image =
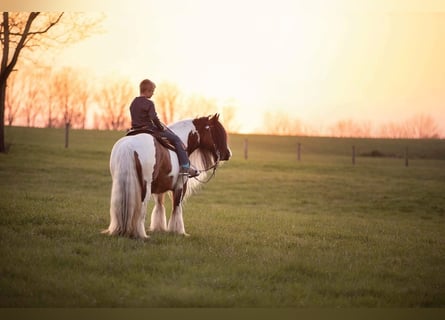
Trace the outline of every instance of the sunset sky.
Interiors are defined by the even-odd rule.
[[[375,125],[391,121],[401,121],[420,113],[435,117],[445,136],[445,1],[313,0],[232,0],[220,1],[198,0],[128,0],[124,1],[106,1],[107,7],[90,6],[91,10],[106,10],[105,33],[96,35],[61,52],[53,64],[87,67],[97,74],[115,73],[129,77],[137,85],[141,79],[148,77],[158,83],[165,81],[177,84],[184,94],[197,93],[217,100],[220,104],[229,103],[237,107],[236,111],[242,132],[252,132],[261,127],[265,112],[280,111],[318,128],[325,128],[339,119],[369,120]]]

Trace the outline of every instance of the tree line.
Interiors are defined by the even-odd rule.
[[[19,72],[13,72],[8,80],[5,104],[5,125],[17,125],[57,128],[67,127],[81,129],[122,130],[130,128],[129,104],[138,93],[138,83],[133,83],[126,77],[113,75],[98,77],[93,75],[87,70],[65,67],[58,69],[29,65],[20,67]],[[337,137],[354,137],[419,138],[440,138],[440,129],[434,118],[425,114],[419,114],[398,122],[389,122],[377,126],[369,121],[360,121],[349,119],[338,120],[326,128],[314,127],[297,118],[280,111],[264,113],[263,127],[258,131],[265,134],[286,135],[303,135],[310,136],[327,135]],[[158,114],[164,123],[168,124],[178,120],[213,113],[217,111],[221,112],[224,123],[229,132],[237,132],[240,127],[236,120],[236,107],[232,104],[219,104],[216,100],[198,95],[185,95],[176,84],[168,82],[158,84],[154,98]]]
[[[336,137],[350,137],[373,138],[377,137],[384,138],[404,138],[427,139],[439,139],[441,136],[441,130],[436,120],[431,116],[427,114],[416,114],[399,121],[391,121],[377,125],[369,121],[362,121],[350,119],[344,119],[336,121],[326,128],[316,127],[307,124],[299,119],[279,112],[265,114],[264,119],[264,133],[283,135],[294,135],[315,136],[324,135]]]
[[[72,128],[83,129],[87,128],[94,129],[121,130],[128,129],[131,125],[130,121],[129,106],[132,100],[138,94],[138,83],[134,83],[127,78],[115,75],[96,77],[86,70],[64,67],[56,70],[50,67],[36,68],[20,68],[32,71],[13,72],[8,81],[5,104],[5,121],[8,126],[15,125],[46,127],[51,128],[68,126]],[[229,131],[236,131],[235,116],[235,108],[230,105],[220,105],[213,99],[197,95],[188,96],[182,93],[177,85],[167,82],[158,84],[154,98],[158,115],[163,122],[168,124],[181,119],[214,113],[219,110],[223,115],[225,124]]]

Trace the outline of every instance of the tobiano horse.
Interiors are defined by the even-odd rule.
[[[184,225],[182,206],[183,199],[194,193],[205,180],[210,180],[213,176],[221,161],[228,161],[232,154],[228,145],[226,131],[219,119],[219,115],[210,116],[176,122],[168,128],[177,134],[184,144],[190,159],[191,165],[201,171],[199,179],[190,178],[179,175],[179,165],[176,153],[166,148],[155,138],[151,135],[146,133],[123,137],[116,142],[112,149],[110,160],[110,168],[112,179],[112,184],[110,208],[110,225],[103,233],[144,239],[148,238],[145,227],[145,221],[148,201],[154,197],[154,206],[151,216],[150,231],[166,231],[183,235],[187,235]],[[166,192],[172,192],[172,212],[167,224],[164,202]]]

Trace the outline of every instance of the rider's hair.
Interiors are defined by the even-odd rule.
[[[140,92],[141,94],[147,91],[155,91],[153,90],[157,87],[156,86],[153,82],[148,79],[145,79],[141,81],[139,88],[140,88]]]

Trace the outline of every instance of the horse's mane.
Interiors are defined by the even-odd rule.
[[[194,167],[202,172],[197,179],[193,178],[189,178],[187,184],[187,189],[183,200],[187,200],[189,196],[199,191],[203,185],[203,181],[207,181],[213,170],[207,171],[203,171],[213,165],[214,163],[212,154],[208,151],[201,149],[196,149],[189,157],[190,161],[193,167]]]

